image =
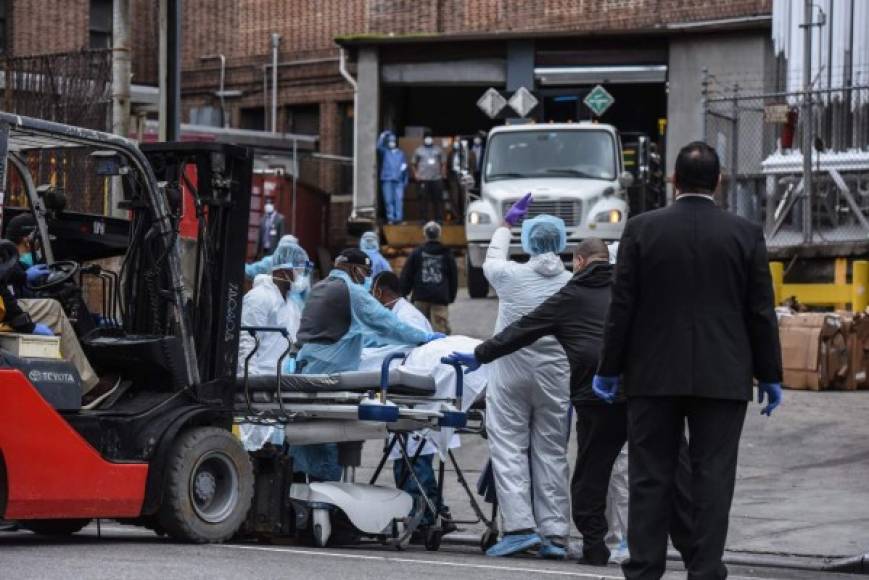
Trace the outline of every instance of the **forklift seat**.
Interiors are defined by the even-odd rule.
[[[180,341],[176,336],[122,334],[118,335],[103,334],[96,332],[89,335],[82,340],[82,346],[90,362],[100,372],[114,372],[133,378],[140,377],[149,380],[157,379],[154,386],[167,386],[165,377],[171,377],[170,385],[177,389],[187,387],[186,369]]]

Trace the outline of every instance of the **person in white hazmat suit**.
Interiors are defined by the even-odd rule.
[[[270,274],[257,274],[254,279],[253,288],[243,297],[241,326],[273,327],[286,329],[290,340],[294,342],[300,323],[302,306],[297,296],[302,296],[309,286],[311,266],[305,251],[295,243],[286,243],[282,241],[271,256],[272,264]],[[242,331],[239,339],[238,374],[243,376],[246,359],[253,353],[248,364],[248,375],[277,375],[280,358],[289,347],[286,337],[276,332],[258,332],[259,346],[254,352],[256,341],[250,333]],[[249,451],[259,449],[267,441],[277,444],[283,443],[283,428],[243,424],[240,427],[241,440]],[[292,371],[286,367],[287,357],[283,372]]]
[[[570,371],[565,352],[554,337],[544,337],[528,347],[495,361],[491,366],[486,398],[488,439],[497,495],[504,525],[504,537],[486,552],[491,556],[507,556],[539,547],[541,557],[564,558],[569,529],[569,466],[566,455],[570,401],[569,383]],[[523,221],[521,237],[523,249],[531,258],[524,264],[508,260],[511,232],[509,228],[524,217],[531,200],[529,193],[514,205],[505,217],[505,225],[497,229],[491,240],[483,267],[484,275],[499,297],[499,309],[495,332],[500,331],[534,309],[571,279],[559,254],[566,249],[566,233],[563,219],[544,215]]]
[[[250,279],[254,279],[258,274],[269,274],[273,261],[272,255],[268,255],[253,263],[245,264],[245,276]],[[288,234],[281,237],[278,243],[276,250],[281,247],[290,245],[299,246],[299,241],[297,237],[291,234]]]
[[[433,331],[430,323],[423,313],[407,300],[400,295],[400,282],[397,275],[390,271],[379,273],[373,277],[370,292],[373,297],[385,307],[391,310],[400,321],[404,323],[429,333]],[[407,352],[411,349],[406,345],[389,344],[374,333],[364,338],[362,357],[358,370],[380,370],[384,359],[389,355],[396,352]]]

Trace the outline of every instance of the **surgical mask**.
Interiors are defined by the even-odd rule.
[[[388,144],[388,148],[393,149],[394,149],[397,147],[397,143],[394,141],[389,141]]]
[[[34,258],[32,252],[28,252],[20,255],[19,260],[21,263],[28,267],[34,266]]]
[[[373,278],[370,276],[366,276],[363,282],[363,288],[368,292],[370,292],[372,285]]]
[[[273,203],[266,203],[264,207],[265,213],[270,214],[274,212],[275,208]]]
[[[454,150],[458,150],[460,144],[458,142],[454,142],[452,146]]]
[[[425,137],[423,141],[423,142],[426,146],[430,146],[433,144],[433,140],[432,137]]]
[[[476,145],[478,146],[482,144],[482,140],[479,138],[475,138],[473,141],[474,145]]]

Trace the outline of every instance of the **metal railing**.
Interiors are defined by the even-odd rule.
[[[731,211],[763,224],[769,247],[835,244],[851,245],[869,243],[869,85],[801,92],[745,92],[737,82],[728,87],[717,86],[714,92],[708,76],[703,80],[704,132],[706,142],[716,149],[722,161],[722,204]],[[807,130],[811,144],[811,174],[804,175],[802,144]],[[811,120],[800,118],[807,97],[813,102]]]

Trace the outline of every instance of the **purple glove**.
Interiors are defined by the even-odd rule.
[[[519,200],[513,204],[504,217],[504,221],[511,227],[516,225],[527,213],[533,198],[531,192],[529,192]]]

